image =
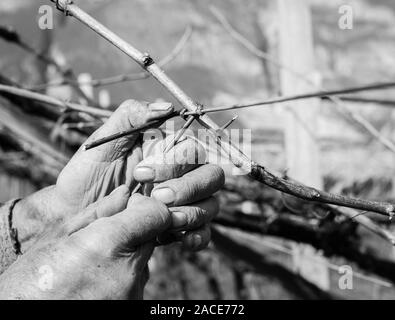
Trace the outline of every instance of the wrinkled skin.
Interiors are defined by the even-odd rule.
[[[222,169],[214,165],[200,166],[205,158],[205,152],[199,144],[189,139],[183,141],[174,147],[169,153],[169,157],[175,154],[181,154],[194,155],[199,159],[198,163],[194,163],[187,157],[180,159],[174,164],[167,164],[162,153],[164,146],[160,148],[147,148],[152,154],[145,154],[139,134],[122,138],[87,151],[80,148],[60,174],[55,185],[42,190],[23,200],[16,205],[14,217],[14,225],[17,229],[23,252],[35,241],[36,236],[42,233],[48,224],[64,220],[76,214],[91,204],[109,194],[117,187],[125,184],[131,191],[138,182],[157,184],[152,192],[152,196],[163,202],[172,206],[175,212],[174,219],[182,220],[179,225],[189,217],[179,215],[176,207],[191,203],[189,200],[199,201],[196,208],[205,207],[197,211],[207,211],[207,206],[218,212],[218,206],[215,200],[209,197],[223,184],[224,178]],[[172,104],[166,103],[141,103],[134,100],[128,100],[121,105],[108,121],[89,138],[88,142],[122,131],[127,130],[173,112]],[[173,203],[169,203],[169,195],[162,192],[155,192],[170,183],[170,186],[186,173],[187,177],[178,182],[183,185],[176,192],[176,197],[191,198],[186,192],[191,194],[198,193],[198,189],[204,189],[196,199],[177,200]],[[197,230],[197,235],[204,235],[203,242],[209,242],[209,231],[207,226],[202,226]],[[146,176],[147,167],[155,173],[151,176]],[[186,179],[192,183],[186,190]],[[190,175],[195,175],[195,181],[191,181]],[[205,176],[198,177],[201,171]],[[188,246],[189,242],[183,241]]]
[[[153,250],[155,237],[171,225],[171,213],[165,205],[155,199],[136,194],[129,199],[129,192],[127,186],[121,186],[110,195],[105,197],[45,235],[22,256],[4,273],[0,277],[0,299],[113,299],[142,298],[144,286],[148,277],[147,264]]]
[[[163,156],[163,150],[167,142],[163,141],[147,148],[148,143],[142,143],[140,134],[126,137],[87,151],[80,149],[73,157],[60,174],[55,185],[42,190],[19,202],[15,207],[13,217],[13,227],[17,229],[23,254],[0,278],[0,290],[3,298],[60,298],[93,298],[97,299],[114,298],[141,298],[147,275],[147,263],[156,242],[166,243],[173,238],[181,240],[187,249],[200,250],[206,247],[210,240],[209,224],[218,212],[218,202],[212,195],[221,188],[224,182],[224,173],[217,165],[205,164],[205,152],[201,145],[192,139],[184,139]],[[138,126],[172,112],[174,107],[167,103],[150,104],[129,100],[120,106],[110,119],[89,138],[87,142]],[[48,267],[54,275],[53,289],[45,291],[39,286],[42,266]],[[145,194],[152,197],[129,194],[139,181],[144,183]],[[176,157],[177,161],[168,161]]]

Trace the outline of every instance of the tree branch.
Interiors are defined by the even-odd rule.
[[[272,174],[262,167],[253,162],[229,141],[222,143],[221,137],[216,134],[220,127],[206,115],[204,114],[197,118],[197,121],[215,135],[217,143],[230,158],[233,164],[237,167],[249,173],[249,176],[276,189],[301,198],[318,202],[330,203],[353,208],[365,210],[369,210],[392,217],[395,209],[392,204],[369,201],[349,198],[341,195],[336,195],[314,189],[296,184],[277,177]],[[163,71],[153,60],[148,54],[144,54],[122,39],[77,6],[66,0],[57,1],[61,8],[90,28],[134,60],[149,73],[166,89],[176,98],[183,107],[192,112],[199,112],[202,106],[193,100],[172,80]]]
[[[323,191],[278,177],[268,171],[263,167],[257,164],[253,164],[251,173],[249,175],[256,180],[261,182],[275,189],[305,200],[342,206],[356,209],[376,212],[388,216],[391,220],[395,212],[395,206],[389,203],[372,201],[360,199],[356,199]]]
[[[370,97],[350,96],[339,96],[340,99],[344,101],[369,104],[376,104],[385,107],[394,108],[395,106],[395,101],[390,99],[382,99]],[[326,100],[330,99],[327,97],[323,97],[320,99]]]
[[[323,291],[302,277],[292,272],[282,265],[270,261],[263,255],[250,248],[249,247],[235,241],[212,227],[212,238],[216,248],[228,256],[232,259],[232,265],[236,262],[246,265],[256,273],[277,278],[286,289],[300,297],[306,299],[330,299],[334,298],[330,294]]]
[[[46,134],[40,130],[36,128],[35,124],[30,121],[24,114],[15,110],[10,107],[3,104],[0,108],[0,123],[12,132],[14,136],[23,141],[26,150],[41,159],[45,158],[45,161],[60,169],[66,164],[71,156],[71,154],[66,155],[62,152],[56,149],[52,143],[49,140]]]
[[[95,79],[85,82],[80,82],[76,81],[75,84],[80,85],[90,85],[96,87],[116,84],[129,81],[133,81],[146,79],[150,77],[150,74],[146,72],[137,72],[139,73],[122,74],[110,77],[99,79]],[[163,67],[172,62],[182,51],[190,38],[191,38],[193,30],[191,26],[188,26],[180,39],[177,44],[169,54],[158,62],[159,66]],[[70,84],[71,81],[67,81],[60,79],[44,84],[36,85],[29,88],[29,89],[34,90],[40,90],[49,87],[57,86],[61,86],[66,84]]]
[[[258,106],[269,105],[285,102],[294,101],[313,98],[325,98],[329,99],[331,96],[335,95],[353,93],[363,91],[383,89],[395,87],[395,82],[389,82],[385,83],[380,83],[342,89],[322,91],[309,92],[300,94],[285,96],[280,96],[272,98],[262,101],[254,102],[246,104],[237,104],[229,106],[219,107],[204,109],[200,110],[200,113],[210,113],[223,111],[240,109],[245,108]],[[192,114],[191,112],[185,114]],[[391,103],[395,104],[395,102]]]
[[[305,82],[321,91],[326,91],[323,87],[318,85],[308,77],[301,73],[280,62],[273,56],[259,49],[252,43],[232,27],[223,14],[218,11],[215,7],[210,7],[210,9],[213,14],[232,38],[238,42],[250,52],[259,58],[267,60],[277,67],[287,71]],[[390,150],[395,153],[395,144],[384,136],[366,119],[361,115],[350,110],[342,101],[338,96],[329,96],[328,98],[337,108],[338,112],[351,118],[355,122],[362,126],[363,128],[383,145]]]
[[[64,67],[60,65],[51,57],[38,51],[30,45],[21,39],[17,32],[12,28],[8,26],[0,26],[0,37],[9,42],[13,43],[36,57],[38,59],[48,65],[54,66],[58,72],[62,74],[65,82],[71,85],[71,86],[77,94],[91,104],[96,105],[96,103],[82,91],[79,85],[73,72],[69,67]]]
[[[74,103],[66,102],[50,96],[38,93],[24,89],[18,88],[12,86],[4,85],[0,85],[0,92],[4,92],[4,93],[16,95],[22,97],[36,101],[59,107],[62,109],[67,109],[75,111],[83,112],[97,117],[104,117],[106,118],[111,116],[112,112],[94,107],[87,106]]]

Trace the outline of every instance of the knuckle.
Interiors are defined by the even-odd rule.
[[[129,121],[132,125],[136,125],[142,123],[146,120],[147,114],[147,110],[145,106],[147,104],[132,99],[128,99],[121,104],[116,113],[120,113],[125,119],[129,119]]]
[[[136,100],[132,99],[127,99],[129,100],[125,100],[119,107],[118,110],[126,112],[132,111],[130,110],[139,106],[137,105],[141,104]]]
[[[114,234],[120,235],[127,234],[127,230],[125,225],[114,219],[110,217],[103,217],[95,222],[95,231],[91,233],[86,244],[90,250],[91,253],[95,254],[99,254],[106,257],[112,257],[116,251],[116,248],[113,244],[112,238]]]
[[[67,244],[75,250],[76,249],[83,250],[85,254],[91,255],[99,253],[98,241],[96,234],[92,234],[88,236],[84,234],[77,232],[70,236],[67,242]]]
[[[116,111],[116,113],[123,114],[121,115],[126,115],[128,114],[131,107],[134,104],[134,100],[126,100],[120,105]]]

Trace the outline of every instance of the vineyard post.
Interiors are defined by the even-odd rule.
[[[322,180],[320,172],[319,155],[319,148],[317,140],[315,136],[317,131],[318,99],[311,99],[302,101],[293,101],[291,105],[286,105],[285,110],[285,146],[287,165],[287,173],[295,179],[305,184],[322,189]],[[279,28],[279,46],[281,63],[286,63],[294,70],[311,77],[314,72],[314,54],[312,34],[310,7],[307,0],[296,1],[292,0],[278,0]],[[281,95],[290,95],[302,93],[309,89],[308,85],[293,74],[281,69],[280,75]]]

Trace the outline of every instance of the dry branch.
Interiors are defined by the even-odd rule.
[[[22,141],[22,145],[24,144],[29,152],[45,162],[52,163],[51,165],[60,169],[67,163],[71,155],[72,154],[66,155],[55,148],[53,144],[49,141],[48,136],[40,130],[36,128],[36,125],[28,118],[24,116],[24,114],[2,104],[0,108],[0,123],[12,132],[14,136]]]
[[[387,99],[383,99],[370,97],[350,96],[339,96],[340,99],[344,101],[345,101],[368,104],[376,104],[385,107],[390,107],[394,108],[395,106],[395,100]],[[327,100],[329,98],[327,97],[322,97],[323,100]]]
[[[356,209],[376,212],[390,217],[390,220],[395,213],[395,206],[389,203],[372,201],[360,199],[354,199],[346,196],[334,194],[323,191],[281,178],[274,175],[258,164],[253,164],[251,173],[249,175],[253,178],[275,189],[305,200],[342,206]]]
[[[297,242],[309,244],[324,252],[326,256],[341,256],[352,262],[356,263],[363,269],[384,277],[395,283],[395,263],[389,260],[385,260],[379,257],[380,253],[372,250],[366,251],[366,243],[359,236],[354,219],[339,219],[335,218],[344,214],[328,205],[318,204],[305,209],[302,215],[296,215],[286,207],[279,206],[278,198],[267,189],[265,190],[256,186],[245,185],[238,180],[237,185],[227,184],[226,189],[219,193],[222,205],[220,214],[215,218],[214,223],[249,233],[266,236],[272,236]],[[240,206],[235,205],[235,202],[240,203],[246,200],[253,201],[261,210],[255,214],[245,214]],[[311,213],[322,209],[325,213],[330,210],[330,214],[320,219],[314,216],[309,217]],[[367,280],[377,283],[382,281],[373,277],[362,276]],[[236,193],[238,198],[233,199]]]
[[[150,74],[146,72],[136,72],[138,73],[120,74],[115,76],[98,79],[94,79],[89,81],[81,82],[75,81],[74,84],[79,85],[89,85],[95,87],[111,85],[124,82],[140,80],[146,79],[150,77]],[[191,26],[188,26],[180,39],[172,51],[165,57],[158,62],[159,66],[163,67],[170,63],[181,53],[188,41],[191,37],[193,31]],[[66,85],[72,82],[69,80],[60,79],[44,84],[36,85],[29,88],[29,89],[34,90],[40,90],[49,87]]]
[[[251,269],[258,274],[261,274],[265,276],[271,275],[270,276],[278,279],[285,288],[294,293],[299,297],[306,299],[332,299],[333,297],[328,293],[320,289],[299,275],[292,272],[285,267],[277,263],[270,261],[267,257],[245,245],[236,241],[214,228],[212,228],[212,238],[216,248],[225,254],[230,257],[233,265],[236,263],[247,266],[248,269]]]
[[[321,91],[326,91],[323,87],[318,85],[307,76],[280,62],[273,56],[259,49],[245,37],[235,30],[222,13],[221,13],[214,7],[209,8],[213,14],[222,25],[229,35],[254,55],[261,59],[264,59],[270,62],[277,67],[282,69],[297,77],[305,82]],[[342,101],[338,96],[329,96],[328,99],[333,102],[337,109],[340,113],[349,117],[355,122],[360,125],[370,134],[388,149],[395,153],[395,144],[384,136],[366,119],[361,115],[350,110]]]
[[[395,237],[393,234],[376,223],[369,218],[360,214],[354,210],[350,209],[342,208],[339,212],[343,215],[356,222],[362,226],[366,229],[376,234],[380,237],[384,239],[393,245],[395,245]]]
[[[144,69],[148,72],[166,89],[176,98],[183,107],[190,111],[196,112],[201,109],[201,105],[196,102],[192,99],[172,80],[167,76],[164,72],[153,60],[147,53],[143,54],[135,48],[115,34],[84,11],[74,4],[67,0],[59,0],[57,3],[61,9],[74,17],[97,33],[134,60]],[[234,164],[238,167],[243,169],[248,173],[250,170],[250,161],[246,156],[241,154],[239,150],[232,145],[227,143],[223,147],[224,150],[231,154],[237,154]],[[214,132],[221,128],[207,116],[203,115],[196,120],[206,128]]]
[[[285,102],[294,101],[313,98],[323,98],[325,97],[329,99],[331,98],[329,97],[335,95],[353,93],[363,91],[383,89],[395,87],[395,82],[388,82],[386,83],[381,83],[368,85],[342,89],[310,92],[306,93],[286,96],[280,96],[272,98],[267,100],[254,102],[246,104],[235,104],[230,106],[218,107],[206,109],[202,109],[199,113],[208,113],[239,109],[258,106],[269,105]],[[185,114],[193,114],[188,112]]]
[[[0,171],[3,171],[9,174],[23,178],[26,178],[33,182],[33,184],[40,188],[50,185],[55,183],[59,172],[56,168],[50,168],[47,163],[43,162],[42,159],[37,159],[33,157],[27,153],[22,151],[23,152],[8,152],[4,153],[0,152]],[[8,144],[10,141],[10,136],[1,132],[0,137],[0,144],[2,143],[3,137]],[[31,170],[32,167],[35,170]]]
[[[82,91],[80,87],[76,81],[75,82],[76,78],[73,72],[69,67],[65,67],[58,64],[56,60],[49,56],[38,51],[29,44],[22,39],[17,32],[13,28],[6,26],[0,26],[0,37],[9,42],[13,43],[36,57],[39,60],[45,63],[45,64],[54,66],[58,72],[60,72],[64,78],[65,82],[70,84],[71,86],[77,94],[91,104],[95,105],[96,103]]]
[[[329,193],[293,183],[277,177],[253,162],[230,142],[222,143],[221,137],[217,136],[216,131],[221,128],[207,116],[204,114],[197,118],[197,121],[215,135],[217,143],[221,146],[223,151],[228,155],[235,166],[249,173],[250,177],[278,190],[301,198],[318,202],[330,203],[338,205],[376,212],[392,217],[395,209],[392,204],[349,198],[344,196],[331,194]],[[183,107],[192,112],[199,112],[201,105],[196,102],[187,95],[174,81],[170,79],[148,54],[144,54],[122,39],[77,6],[69,1],[65,0],[56,1],[61,9],[74,17],[100,35],[138,63],[143,68],[148,72],[166,89],[176,98]]]
[[[110,111],[100,109],[95,107],[87,106],[69,102],[66,102],[50,96],[23,89],[5,85],[0,85],[0,92],[5,92],[3,93],[11,94],[29,99],[36,101],[59,107],[63,110],[70,110],[77,111],[89,114],[98,117],[107,117],[111,116],[112,112]]]
[[[356,210],[344,207],[340,208],[324,203],[320,203],[306,202],[298,198],[287,197],[287,203],[282,195],[281,200],[281,206],[273,205],[276,207],[275,212],[277,210],[283,211],[283,207],[288,212],[296,214],[300,217],[307,216],[311,216],[316,219],[325,220],[330,220],[337,216],[346,217],[346,221],[355,222],[364,228],[375,234],[392,245],[395,243],[395,236],[383,226],[373,221]],[[277,202],[278,196],[277,192],[272,189],[263,189],[258,186],[253,184],[249,179],[244,181],[239,178],[236,183],[231,181],[226,184],[224,188],[227,192],[236,193],[242,197],[240,201],[244,201],[246,200],[253,201],[262,206],[267,203]],[[255,221],[251,227],[262,229],[261,224]],[[287,204],[288,201],[292,201],[292,205]],[[275,192],[269,192],[269,190],[273,190]],[[298,211],[294,211],[296,207]]]

